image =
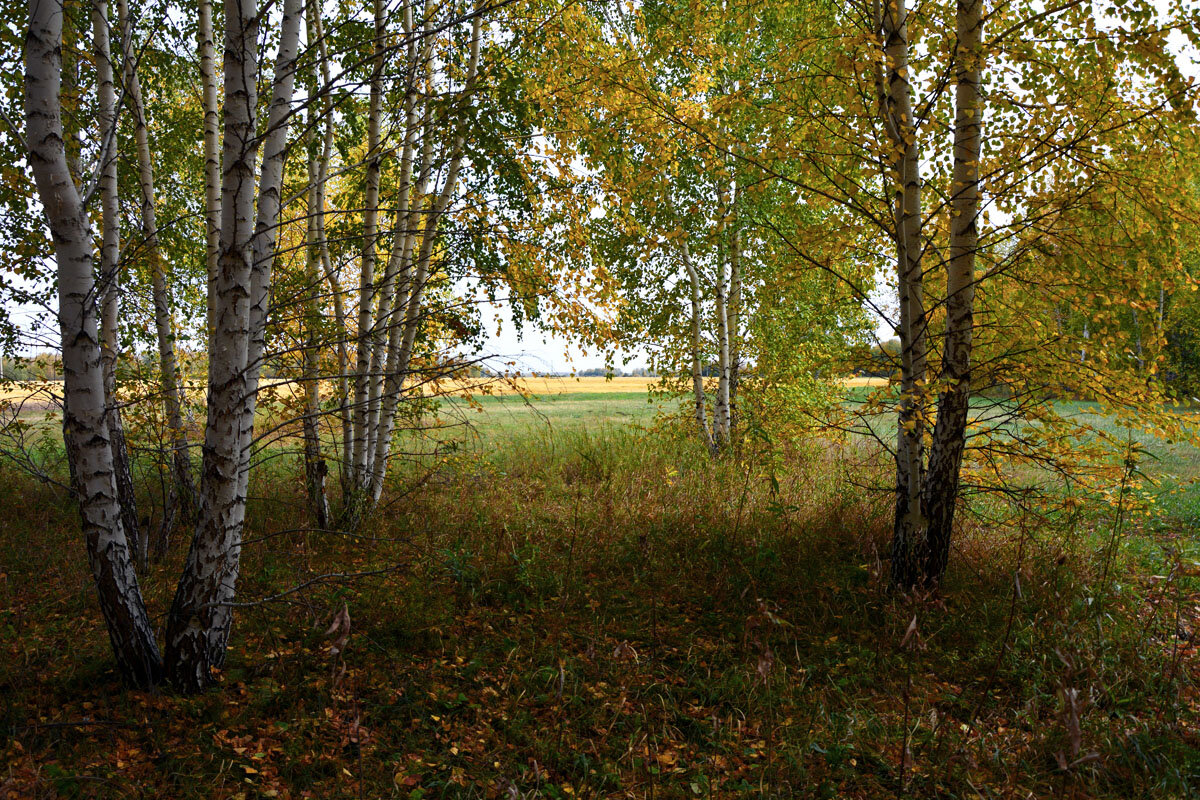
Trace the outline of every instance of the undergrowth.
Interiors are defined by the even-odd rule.
[[[253,604],[239,611],[221,690],[197,697],[124,691],[117,682],[68,497],[10,474],[0,495],[0,634],[0,724],[4,737],[0,797],[662,797],[1193,797],[1200,778],[1196,708],[1196,584],[1178,532],[1167,523],[1131,528],[1110,548],[1113,520],[1102,516],[1052,520],[1019,510],[1004,529],[968,519],[959,533],[947,583],[936,597],[901,597],[886,588],[889,497],[847,487],[883,483],[882,475],[847,474],[846,464],[867,462],[816,444],[764,459],[709,459],[703,450],[665,434],[608,429],[520,435],[411,467],[358,536],[306,531],[300,473],[280,458],[254,475],[240,598]],[[169,558],[141,575],[150,609],[161,626],[183,553],[181,534]]]

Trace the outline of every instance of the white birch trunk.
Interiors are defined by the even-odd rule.
[[[384,391],[381,399],[380,430],[375,436],[376,450],[372,454],[372,498],[377,501],[379,495],[374,493],[377,488],[381,494],[399,400],[402,394],[411,348],[405,356],[404,345],[410,323],[408,311],[417,275],[414,252],[421,237],[422,224],[420,217],[425,205],[433,163],[433,142],[430,123],[432,118],[427,107],[419,177],[412,193],[404,223],[404,235],[398,259],[400,266],[395,310],[389,330]]]
[[[985,15],[984,0],[958,0],[956,16],[956,112],[953,161],[949,255],[946,265],[946,323],[937,416],[932,438],[923,501],[928,527],[922,552],[921,577],[926,584],[934,587],[944,575],[948,562],[969,413],[971,360],[979,206],[979,164],[982,153],[982,117],[984,109],[980,89],[985,54],[982,39]]]
[[[742,235],[739,210],[740,190],[735,178],[732,195],[732,212],[730,226],[730,286],[726,312],[729,344],[728,415],[729,434],[732,441],[738,438],[738,417],[737,392],[740,380],[741,338],[742,274]]]
[[[911,584],[910,570],[926,528],[921,500],[924,477],[924,434],[927,417],[925,395],[927,349],[922,266],[922,210],[917,133],[909,82],[907,9],[905,0],[885,1],[879,11],[884,55],[883,124],[890,143],[889,180],[894,180],[893,227],[897,256],[897,274],[900,311],[901,369],[901,399],[897,429],[897,488],[891,576],[898,584]]]
[[[393,239],[381,289],[378,310],[372,335],[372,370],[369,401],[370,411],[367,422],[369,426],[367,462],[373,473],[367,478],[371,486],[375,485],[374,469],[378,448],[383,439],[390,436],[390,431],[384,431],[383,398],[389,348],[392,338],[391,332],[398,327],[396,319],[399,306],[396,302],[397,280],[411,253],[412,231],[409,227],[411,202],[414,149],[419,128],[416,79],[421,66],[417,59],[427,51],[417,48],[418,40],[413,34],[413,18],[411,4],[406,4],[403,19],[403,31],[408,41],[405,60],[406,80],[404,103],[405,120],[400,162],[401,168],[398,203],[393,220]]]
[[[259,179],[255,230],[251,245],[251,297],[248,325],[250,335],[246,359],[246,395],[241,414],[242,462],[239,493],[244,497],[247,491],[253,440],[254,419],[261,369],[266,350],[266,325],[270,302],[270,290],[278,238],[285,161],[289,150],[288,136],[296,74],[296,66],[303,15],[302,0],[284,0],[280,42],[274,70],[272,97],[269,107]]]
[[[398,403],[409,368],[416,336],[421,323],[423,291],[429,276],[430,264],[438,226],[456,189],[464,155],[465,135],[460,124],[452,150],[444,184],[428,212],[421,236],[421,242],[414,267],[405,308],[404,331],[395,363],[388,366],[388,384],[384,399],[383,418],[373,459],[370,488],[372,502],[377,502],[382,492]],[[468,101],[472,95],[478,75],[482,32],[482,13],[473,18],[468,69],[461,98]]]
[[[320,229],[318,205],[321,201],[320,184],[319,180],[321,171],[319,158],[314,151],[308,162],[308,216],[305,247],[305,274],[307,294],[304,314],[305,336],[303,370],[302,378],[305,397],[303,425],[306,484],[313,523],[317,528],[326,529],[329,523],[329,507],[325,488],[326,464],[321,455],[319,431],[320,408],[320,376],[321,316],[318,299],[321,289],[321,274]]]
[[[688,243],[684,239],[681,250],[683,263],[689,279],[690,323],[691,340],[690,345],[690,370],[692,385],[694,409],[694,417],[703,442],[710,452],[715,453],[715,443],[708,425],[706,406],[707,401],[702,370],[702,305],[701,284],[698,272],[691,258]]]
[[[207,326],[209,349],[213,350],[216,319],[216,303],[218,295],[216,283],[220,257],[221,213],[221,175],[220,122],[213,23],[213,0],[199,0],[197,38],[197,45],[202,87],[202,98],[204,143],[205,207],[207,294]]]
[[[352,469],[354,494],[347,499],[348,519],[352,528],[361,513],[362,501],[361,494],[368,486],[366,473],[369,435],[372,340],[375,298],[375,267],[377,255],[378,216],[381,164],[380,141],[380,122],[383,90],[384,36],[383,0],[374,0],[375,51],[370,86],[367,127],[367,162],[363,220],[363,239],[360,268],[353,417],[353,462]]]
[[[120,259],[120,218],[117,161],[117,103],[112,60],[108,7],[105,0],[92,0],[93,37],[98,91],[98,117],[101,139],[98,188],[101,202],[100,293],[102,298],[100,331],[109,435],[122,521],[128,542],[137,559],[144,563],[146,555],[145,540],[140,537],[135,494],[117,390],[116,375],[119,339]]]
[[[729,444],[730,398],[729,391],[730,369],[730,355],[728,317],[726,253],[722,242],[718,247],[715,281],[715,308],[717,327],[718,382],[716,400],[714,410],[714,442],[717,448],[722,448]]]
[[[198,691],[212,683],[212,670],[222,664],[233,609],[228,605],[235,591],[245,506],[240,480],[243,467],[242,414],[247,398],[247,359],[250,340],[251,258],[254,229],[255,164],[258,141],[256,133],[258,9],[254,0],[225,0],[224,90],[220,259],[215,286],[215,329],[209,357],[208,406],[198,522],[167,622],[167,669],[169,677],[184,691]]]
[[[328,47],[325,37],[319,8],[315,5],[309,8],[309,18],[313,37],[317,43],[320,74],[323,88],[323,107],[324,133],[317,182],[318,196],[316,210],[316,218],[320,263],[332,297],[335,332],[337,339],[339,416],[341,424],[341,450],[339,475],[343,498],[349,497],[352,490],[351,475],[353,438],[352,426],[349,342],[349,332],[343,291],[336,271],[333,266],[326,234],[325,215],[328,172],[334,141],[334,119],[331,100],[328,94],[331,84]]]
[[[70,170],[65,149],[60,104],[63,12],[60,4],[29,0],[29,26],[25,44],[26,127],[29,161],[53,238],[58,274],[59,314],[63,351],[65,407],[64,428],[68,457],[72,464],[86,548],[101,608],[120,673],[129,684],[147,689],[159,681],[162,665],[151,624],[142,599],[120,515],[107,422],[103,369],[98,338],[92,233]]]
[[[305,337],[302,378],[305,396],[305,410],[303,420],[305,475],[311,517],[316,528],[324,529],[329,526],[330,516],[326,487],[327,465],[321,454],[320,425],[321,414],[320,381],[321,350],[324,340],[320,299],[322,288],[322,252],[324,163],[327,157],[326,137],[318,137],[322,110],[328,131],[332,120],[328,113],[327,103],[317,104],[316,99],[320,90],[318,70],[314,69],[309,73],[307,89],[308,109],[307,216],[305,247],[305,275],[307,295],[305,299],[304,320]],[[308,7],[307,43],[309,52],[313,52],[318,33],[319,11],[314,4]]]

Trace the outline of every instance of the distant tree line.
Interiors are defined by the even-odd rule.
[[[573,373],[580,377],[657,377],[658,373],[655,370],[642,367],[634,368],[630,370],[624,370],[620,368],[597,367],[581,370]]]

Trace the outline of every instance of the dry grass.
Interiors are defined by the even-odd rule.
[[[542,376],[520,378],[508,383],[503,382],[492,384],[494,394],[514,394],[518,391],[535,395],[571,394],[578,393],[630,393],[646,391],[657,383],[660,379],[652,377],[575,377]],[[471,388],[466,383],[463,388]]]
[[[850,388],[857,388],[862,387],[875,388],[888,385],[890,379],[877,377],[849,377],[842,379],[843,386]]]
[[[51,393],[61,395],[63,386],[61,382],[53,381],[17,381],[0,384],[0,402],[16,402],[27,400],[35,395]]]
[[[603,377],[537,376],[512,379],[465,380],[443,383],[440,388],[442,392],[504,395],[529,394],[536,396],[586,393],[597,394],[638,393],[647,391],[659,383],[659,378],[626,376],[609,378]],[[16,402],[47,392],[61,394],[63,383],[52,381],[17,381],[0,385],[0,402]],[[852,377],[843,379],[842,384],[849,388],[882,386],[888,383],[887,378]],[[285,387],[290,391],[296,391],[296,384],[285,381],[272,381],[263,383],[280,391]],[[189,382],[189,389],[194,392],[204,389],[200,382]],[[332,393],[333,386],[323,386],[323,393]],[[128,387],[131,391],[139,387]]]

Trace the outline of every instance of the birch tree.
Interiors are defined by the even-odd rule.
[[[239,570],[258,374],[260,369],[282,179],[302,13],[300,0],[287,0],[283,8],[281,34],[256,193],[255,164],[260,141],[256,130],[259,10],[252,0],[227,0],[225,11],[225,82],[220,261],[216,285],[214,348],[209,356],[208,417],[202,468],[199,518],[167,622],[166,657],[168,676],[182,689],[195,691],[208,685],[225,660]]]
[[[423,220],[410,213],[414,203],[402,208],[408,233],[399,249],[400,262],[396,269],[399,291],[394,293],[395,307],[385,313],[402,321],[402,327],[388,337],[386,357],[378,360],[384,366],[387,383],[378,400],[377,429],[372,438],[370,496],[377,503],[383,489],[398,401],[410,368],[416,338],[422,315],[422,301],[429,280],[434,247],[439,227],[457,188],[463,162],[466,133],[460,121],[452,137],[441,190],[431,195]],[[471,26],[468,61],[459,102],[469,102],[479,73],[482,15],[476,13]],[[423,160],[421,174],[417,187],[417,198],[424,202],[431,165]],[[402,180],[402,191],[408,190]]]
[[[63,14],[60,3],[30,0],[25,52],[26,84],[26,135],[30,164],[55,245],[65,385],[64,431],[79,503],[85,544],[101,607],[121,676],[133,686],[152,687],[162,674],[162,661],[141,595],[122,520],[115,479],[96,314],[97,291],[93,267],[94,242],[87,215],[69,167],[64,140],[60,103]]]
[[[884,128],[890,149],[887,180],[894,182],[893,216],[897,282],[900,317],[898,332],[901,344],[901,396],[897,428],[896,459],[897,477],[895,521],[892,554],[893,579],[903,584],[910,580],[902,565],[910,562],[925,536],[925,518],[922,506],[925,471],[925,439],[927,423],[924,398],[927,378],[927,321],[924,303],[922,219],[920,160],[917,142],[917,120],[913,108],[910,81],[908,9],[904,0],[889,0],[878,5],[883,54],[880,100]]]
[[[122,524],[135,556],[145,557],[145,541],[139,535],[137,506],[130,463],[117,391],[117,367],[119,348],[119,313],[121,286],[120,221],[117,166],[118,109],[111,48],[107,2],[92,3],[92,21],[96,72],[100,144],[98,189],[100,196],[101,241],[99,250],[100,260],[101,323],[100,330],[108,424],[115,477],[121,509]]]
[[[372,406],[369,395],[373,384],[372,365],[372,335],[376,296],[375,292],[380,182],[382,155],[380,151],[380,131],[383,91],[383,73],[385,57],[383,0],[373,0],[373,53],[367,114],[366,166],[358,298],[356,357],[354,377],[352,463],[347,465],[352,478],[353,494],[346,498],[347,512],[344,516],[347,524],[353,526],[361,512],[362,496],[369,456],[369,436],[375,433],[371,428]]]
[[[483,24],[481,9],[472,14],[466,57],[457,83],[443,88],[453,100],[453,116],[437,120],[433,53],[436,21],[429,8],[419,25],[411,3],[403,9],[402,103],[397,121],[400,137],[396,147],[399,177],[391,223],[391,241],[381,275],[376,268],[379,246],[379,175],[383,167],[379,131],[383,91],[383,50],[375,52],[367,113],[367,147],[362,246],[360,262],[351,439],[343,472],[350,475],[341,523],[352,528],[382,494],[399,406],[411,368],[417,336],[425,319],[423,300],[433,266],[440,225],[457,193],[465,154],[466,135],[462,115],[473,94],[479,74]],[[375,30],[383,30],[383,6],[375,4]],[[449,28],[462,21],[452,7]]]
[[[920,572],[926,580],[937,581],[945,572],[948,562],[967,426],[971,385],[972,343],[980,203],[980,165],[982,154],[982,116],[981,83],[985,57],[983,43],[985,12],[983,0],[958,0],[956,10],[955,111],[948,250],[945,264],[946,316],[936,417],[922,502],[928,526]],[[902,583],[912,583],[912,552],[908,550],[893,556],[893,574]]]
[[[808,16],[768,13],[738,3],[715,3],[683,12],[673,6],[650,4],[629,15],[602,10],[567,18],[571,33],[559,34],[562,40],[590,38],[606,43],[583,51],[556,52],[556,79],[595,86],[592,103],[579,103],[567,89],[551,82],[545,113],[603,177],[605,214],[592,226],[596,253],[621,279],[626,310],[622,318],[628,337],[641,346],[649,339],[654,364],[670,389],[687,394],[697,436],[714,454],[741,444],[747,419],[738,403],[745,370],[752,367],[759,389],[756,406],[783,385],[807,384],[803,394],[812,399],[829,392],[815,389],[825,356],[808,361],[804,336],[828,338],[831,350],[843,349],[856,335],[852,329],[861,322],[846,291],[834,284],[822,287],[821,295],[808,294],[817,285],[792,264],[795,254],[780,246],[777,230],[800,223],[808,234],[822,214],[810,205],[800,215],[788,208],[797,194],[778,190],[783,178],[795,166],[783,158],[763,169],[761,141],[771,140],[790,158],[806,144],[803,130],[773,131],[774,124],[760,110],[782,83],[795,83],[791,70],[828,70],[829,54],[816,45],[797,44],[796,38],[815,24]],[[770,306],[786,297],[801,305],[792,314],[799,326],[774,311],[757,315],[756,294]],[[767,344],[793,352],[777,355],[762,348]],[[556,92],[572,98],[570,104],[556,104]]]
[[[903,589],[936,589],[946,573],[961,492],[964,457],[972,437],[972,397],[994,409],[997,403],[978,397],[977,390],[1002,387],[1017,400],[974,427],[991,465],[1013,456],[1041,465],[1051,461],[1066,470],[1085,469],[1082,449],[1069,454],[1033,431],[1064,431],[1044,389],[1031,389],[1031,383],[1079,384],[1082,397],[1094,394],[1094,367],[1074,360],[1065,371],[1060,358],[1066,339],[1051,340],[1037,332],[1040,325],[1015,321],[1001,306],[1012,302],[1010,282],[1018,279],[1036,302],[1045,297],[1027,287],[1054,282],[1030,270],[1032,253],[1054,242],[1061,256],[1071,252],[1124,272],[1111,249],[1082,245],[1088,234],[1125,223],[1111,216],[1084,229],[1072,220],[1116,187],[1116,173],[1132,187],[1139,180],[1104,155],[1148,134],[1142,121],[1181,100],[1188,91],[1172,78],[1174,66],[1146,43],[1161,33],[1140,26],[1148,13],[1145,8],[1111,9],[1115,19],[1128,15],[1134,34],[1098,30],[1091,14],[1071,4],[1045,9],[1015,3],[990,8],[981,0],[921,7],[919,63],[914,63],[913,10],[901,0],[871,6],[879,47],[875,70],[884,185],[889,189],[889,215],[877,217],[893,244],[899,317],[896,328],[901,343],[896,443],[896,499],[891,562],[893,584]],[[1113,52],[1123,53],[1123,67],[1169,89],[1158,95],[1132,91],[1115,77]],[[1114,407],[1129,403],[1171,428],[1160,402],[1128,395]],[[1068,49],[1029,33],[1048,26],[1062,36],[1078,31],[1081,47]],[[1027,433],[1001,442],[997,426],[1020,419]],[[985,91],[985,75],[993,62],[1008,81]],[[1007,221],[980,229],[987,204],[1000,211]],[[990,479],[997,488],[1010,489],[1011,475],[993,465]],[[1057,366],[1036,374],[1050,364],[1029,354],[1054,354]],[[1095,80],[1079,83],[1075,73],[1088,72]],[[981,325],[979,298],[986,289],[984,315]],[[1040,342],[1031,346],[1024,333],[1031,332]],[[945,100],[945,86],[953,86],[953,98]],[[951,138],[949,154],[938,145]],[[982,341],[986,358],[976,357]],[[988,39],[984,27],[997,27]],[[932,178],[920,173],[929,164]]]
[[[197,51],[202,89],[205,203],[204,208],[205,232],[205,260],[207,276],[206,344],[211,351],[214,347],[216,312],[216,287],[220,255],[221,197],[220,126],[213,23],[213,0],[199,0],[197,27]]]
[[[133,33],[127,0],[117,0],[121,34],[124,71],[124,87],[133,120],[137,158],[142,236],[140,247],[149,266],[154,312],[154,324],[158,348],[161,394],[171,446],[171,457],[174,499],[181,505],[185,515],[190,517],[195,506],[195,490],[192,479],[187,436],[183,420],[184,386],[179,376],[175,343],[176,336],[168,277],[159,239],[154,182],[154,170],[145,111],[133,47]],[[175,514],[172,508],[167,513],[168,518]]]

